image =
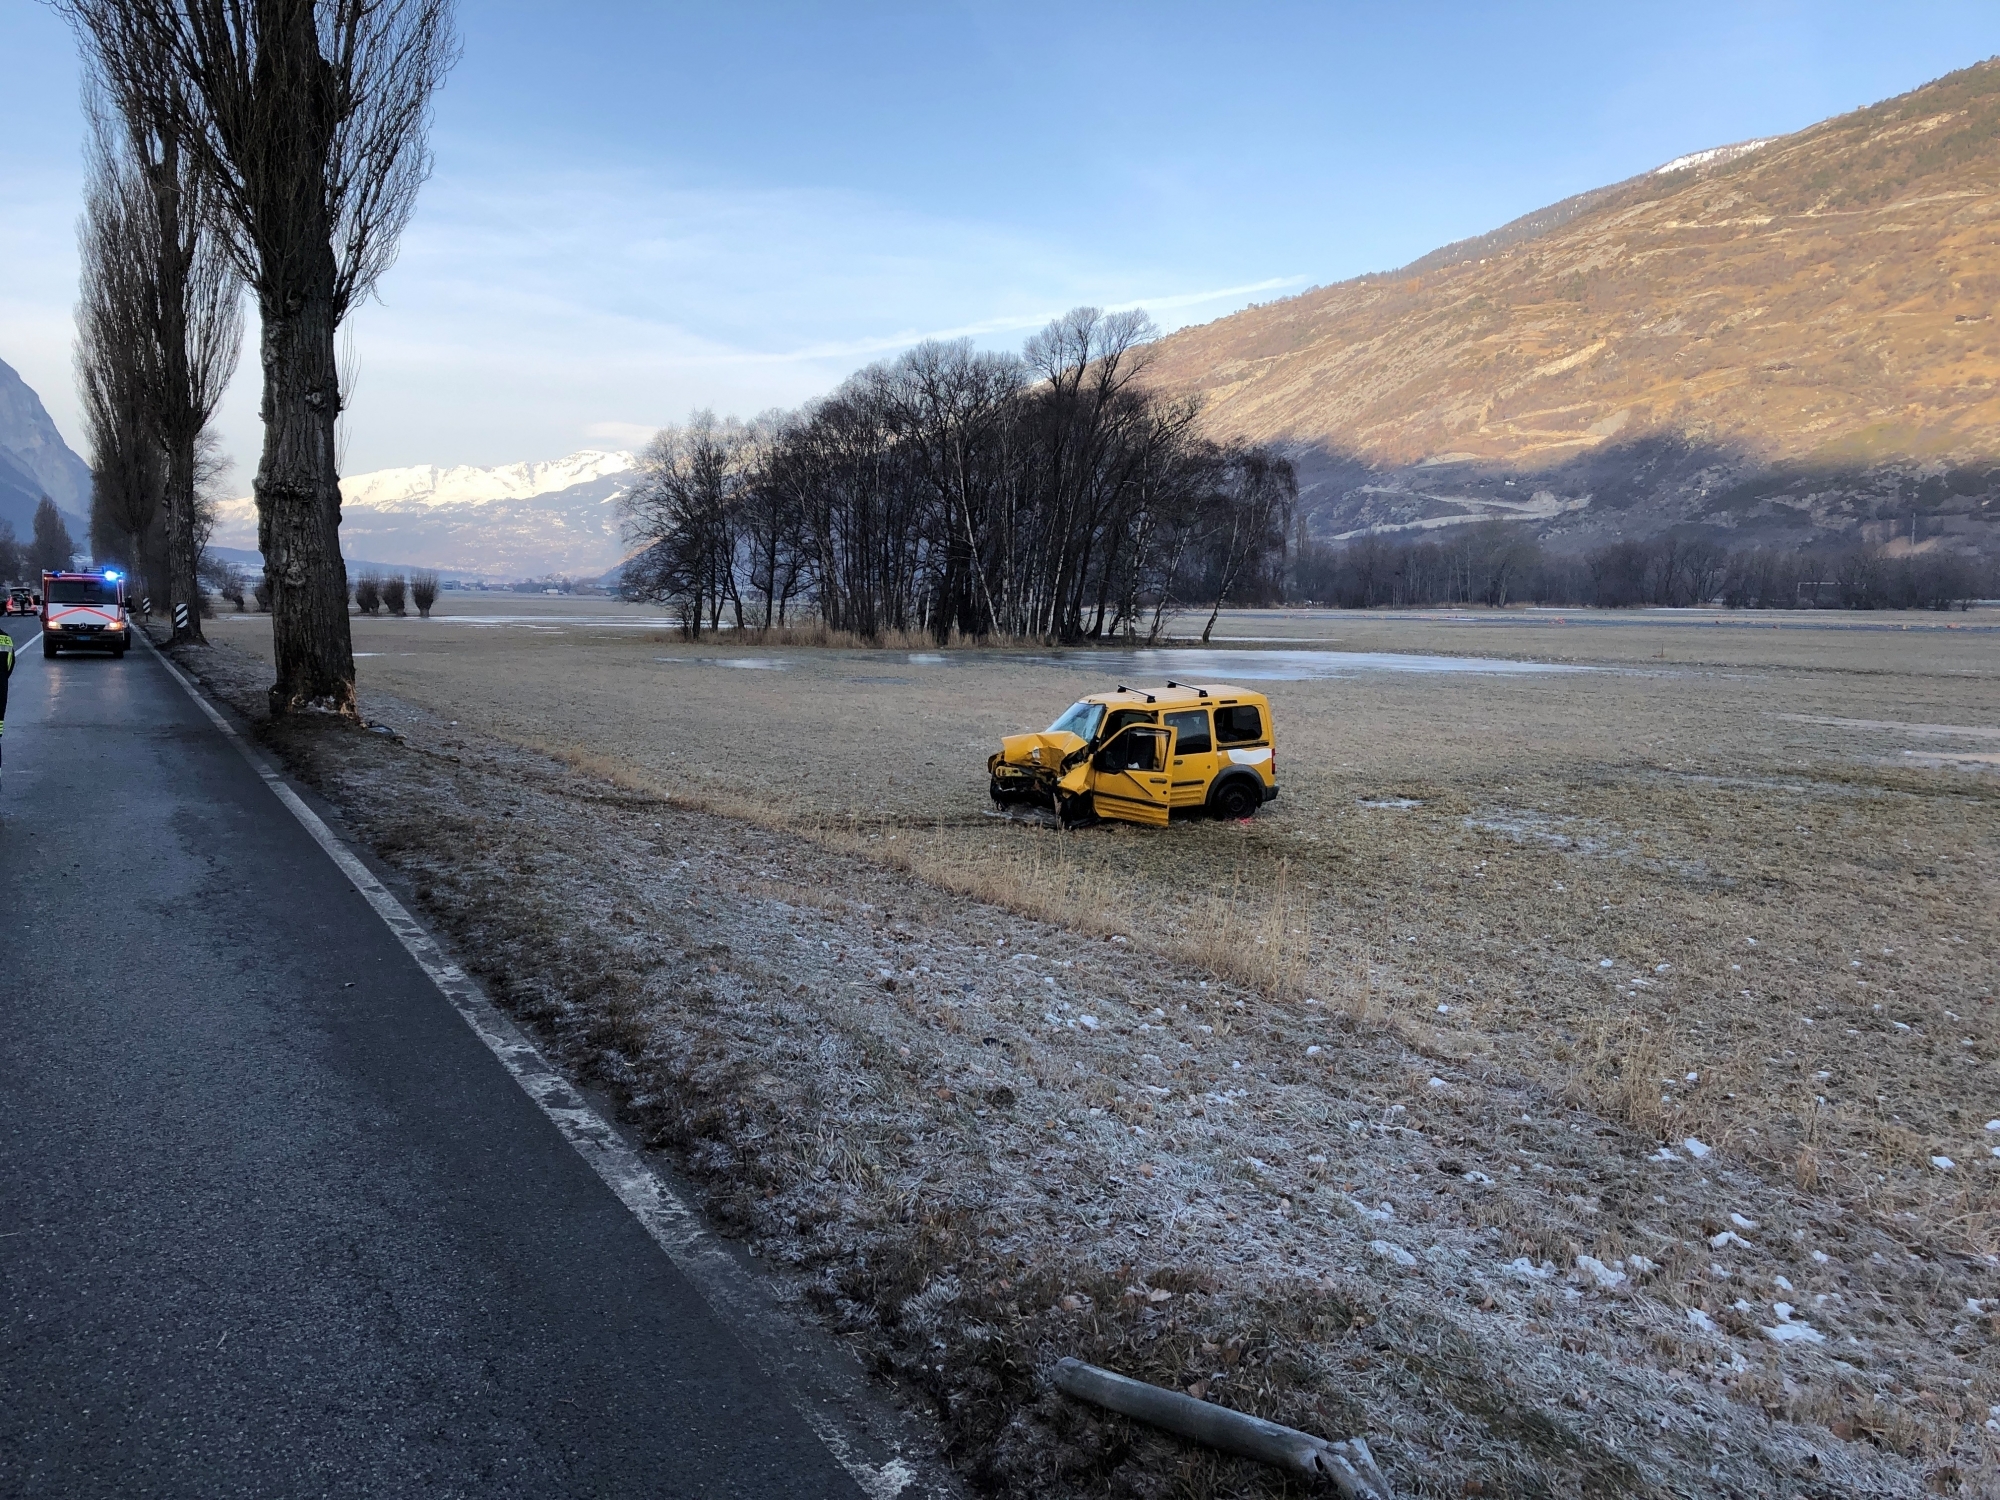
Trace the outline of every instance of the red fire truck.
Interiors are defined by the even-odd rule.
[[[131,640],[122,573],[114,569],[96,572],[43,572],[42,577],[42,636],[44,657],[55,658],[64,649],[107,650],[121,659]]]

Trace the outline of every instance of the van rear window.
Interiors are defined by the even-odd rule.
[[[98,579],[59,579],[50,581],[47,586],[47,599],[51,604],[74,605],[113,606],[116,602],[116,585]]]
[[[1259,709],[1249,704],[1217,709],[1215,715],[1215,736],[1219,744],[1238,744],[1256,741],[1265,737]]]

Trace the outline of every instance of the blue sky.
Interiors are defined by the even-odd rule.
[[[2000,8],[1983,3],[1341,4],[696,5],[467,3],[460,14],[465,54],[438,103],[435,173],[379,297],[353,320],[358,373],[344,463],[349,472],[420,462],[490,464],[630,443],[701,404],[744,413],[811,398],[859,365],[928,335],[964,333],[1003,346],[1069,305],[1144,305],[1168,328],[1405,260],[1549,202],[1710,145],[1793,130],[2000,52]],[[82,131],[73,40],[47,7],[14,0],[0,12],[0,347],[77,441],[69,360]],[[244,489],[259,443],[253,341],[221,420]]]

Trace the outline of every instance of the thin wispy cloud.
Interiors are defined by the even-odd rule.
[[[833,359],[862,359],[901,351],[927,341],[969,338],[979,341],[1040,329],[1080,303],[1021,315],[1011,315],[953,326],[921,330],[908,328],[892,333],[780,351],[715,351],[663,359],[661,364],[778,364],[815,362]],[[1103,311],[1143,309],[1156,315],[1215,304],[1234,303],[1254,294],[1302,287],[1308,278],[1299,275],[1267,279],[1238,286],[1139,298],[1104,304]]]
[[[456,168],[432,183],[376,306],[357,316],[365,370],[353,402],[351,466],[413,461],[441,446],[463,455],[473,436],[454,413],[474,412],[487,434],[474,461],[490,462],[635,437],[701,406],[746,412],[797,404],[829,389],[856,368],[925,340],[962,338],[1006,348],[1073,306],[1146,307],[1166,326],[1303,283],[1304,276],[1272,276],[1233,285],[1188,287],[1170,266],[1127,263],[1118,253],[1096,257],[995,222],[922,213],[850,192],[690,188],[632,168],[502,165],[475,146],[440,151]],[[441,421],[441,387],[454,398]]]

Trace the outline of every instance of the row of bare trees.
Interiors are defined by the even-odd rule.
[[[1825,545],[1792,549],[1763,547],[1727,548],[1712,537],[1676,535],[1614,541],[1580,554],[1551,551],[1520,525],[1495,522],[1456,527],[1419,536],[1369,536],[1340,545],[1306,544],[1295,551],[1286,593],[1296,600],[1350,607],[1531,603],[1607,607],[1748,607],[1959,608],[2000,585],[1992,563],[1946,551],[1892,557],[1882,547]]]
[[[197,573],[204,536],[201,491],[219,466],[209,423],[237,364],[242,337],[241,288],[204,179],[194,171],[176,136],[108,92],[106,79],[90,101],[93,132],[85,209],[79,229],[82,272],[76,355],[77,376],[93,467],[93,531],[112,533],[131,566],[144,567],[157,549],[166,555],[157,584],[167,601],[190,606],[177,635],[199,638],[201,589]]]
[[[411,574],[363,572],[356,580],[353,591],[356,608],[360,613],[372,616],[385,608],[392,616],[406,616],[408,604],[414,603],[421,618],[428,619],[441,587],[439,575],[435,571],[423,570]]]
[[[627,505],[630,538],[644,549],[624,571],[626,595],[674,604],[687,631],[782,624],[803,605],[830,628],[867,637],[922,632],[940,641],[998,636],[1063,641],[1157,633],[1168,610],[1196,603],[1253,602],[1268,597],[1281,570],[1297,490],[1290,463],[1259,448],[1215,444],[1196,432],[1197,401],[1163,395],[1142,380],[1155,330],[1145,314],[1081,308],[1032,336],[1021,355],[976,351],[968,341],[930,342],[860,372],[819,403],[745,423],[704,412],[654,437]]]
[[[339,525],[336,425],[343,403],[334,339],[342,320],[387,269],[430,163],[426,142],[431,99],[456,56],[452,0],[57,0],[79,34],[103,119],[84,229],[85,275],[78,358],[96,470],[110,479],[122,523],[143,521],[146,494],[168,509],[174,597],[194,587],[193,494],[199,482],[200,436],[235,359],[239,286],[250,289],[259,309],[264,443],[254,482],[278,676],[269,696],[275,713],[311,706],[352,714],[354,676]]]

